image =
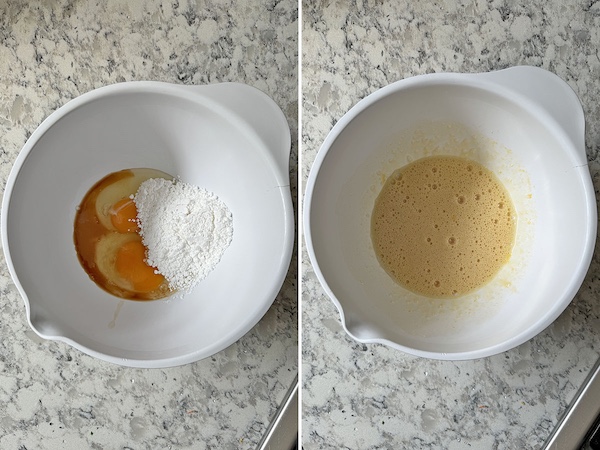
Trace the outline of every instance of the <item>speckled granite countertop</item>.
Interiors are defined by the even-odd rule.
[[[482,360],[455,362],[439,362],[413,357],[380,345],[362,345],[345,336],[338,313],[324,293],[303,250],[302,280],[303,362],[303,444],[305,450],[328,449],[534,449],[542,446],[600,354],[600,261],[596,252],[588,274],[575,300],[553,325],[530,341],[506,353]],[[533,1],[519,7],[515,2],[474,0],[429,2],[359,0],[355,2],[333,1],[303,2],[303,86],[302,180],[306,180],[315,155],[329,130],[357,101],[385,85],[409,76],[432,72],[482,72],[521,64],[539,66],[556,73],[570,84],[582,101],[587,120],[587,151],[596,192],[600,186],[600,2]]]
[[[255,449],[297,372],[297,314],[296,263],[292,263],[287,279],[275,303],[258,325],[238,342],[210,358],[178,368],[145,370],[125,368],[98,361],[64,344],[39,339],[27,326],[24,304],[11,281],[3,257],[0,263],[0,412],[0,449]],[[229,81],[243,82],[267,92],[286,114],[292,133],[291,179],[294,199],[296,195],[297,165],[297,108],[298,6],[296,1],[168,1],[16,1],[0,3],[0,182],[3,190],[10,168],[25,141],[46,116],[71,99],[100,86],[129,80],[154,80],[185,84],[202,84]]]

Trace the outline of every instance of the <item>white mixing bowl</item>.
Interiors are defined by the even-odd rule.
[[[130,82],[104,87],[88,93],[68,103],[48,117],[32,135],[19,155],[9,176],[2,205],[2,243],[10,272],[25,302],[28,320],[34,331],[44,338],[64,341],[89,354],[118,364],[141,367],[163,367],[188,363],[214,354],[239,339],[263,317],[282,286],[290,261],[294,236],[293,210],[290,193],[288,164],[290,145],[289,127],[280,109],[263,93],[248,86],[232,83],[202,86],[179,86],[156,82]],[[73,225],[76,208],[92,185],[112,171],[139,167],[158,169],[216,193],[232,210],[234,225],[233,241],[215,270],[192,291],[181,298],[144,302],[121,300],[100,289],[90,280],[78,261],[73,242]]]
[[[527,341],[554,321],[572,300],[582,283],[590,263],[596,237],[596,201],[587,164],[584,140],[584,119],[580,103],[568,85],[551,73],[533,67],[517,67],[484,74],[433,74],[414,77],[391,84],[360,101],[334,127],[320,149],[308,179],[304,207],[304,226],[308,251],[317,276],[340,313],[345,330],[356,340],[366,343],[378,342],[420,356],[441,359],[472,359],[499,353]],[[456,299],[429,299],[410,292],[393,282],[378,263],[370,240],[370,217],[374,201],[387,177],[396,169],[417,158],[437,154],[461,155],[477,160],[496,174],[510,193],[517,212],[517,236],[511,259],[494,280],[476,292]]]

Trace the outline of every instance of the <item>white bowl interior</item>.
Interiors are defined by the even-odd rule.
[[[590,224],[597,219],[591,215],[589,171],[586,162],[551,119],[533,110],[531,105],[516,102],[510,95],[454,82],[415,85],[387,93],[355,115],[351,111],[334,129],[321,150],[325,155],[309,178],[307,194],[307,241],[318,276],[341,313],[346,331],[362,342],[382,342],[417,355],[460,359],[484,356],[516,346],[541,331],[568,305],[582,282],[588,265]],[[435,154],[454,154],[473,158],[495,172],[512,196],[518,216],[516,244],[510,261],[493,281],[475,293],[457,299],[435,300],[418,296],[395,284],[378,263],[370,241],[370,216],[374,201],[387,177],[396,169],[417,158]]]
[[[208,356],[236,341],[264,315],[278,292],[288,267],[291,244],[289,186],[282,186],[281,177],[269,152],[241,121],[210,101],[204,103],[193,93],[161,85],[148,88],[117,89],[80,105],[59,119],[35,141],[15,179],[7,212],[6,237],[14,270],[27,302],[32,327],[44,337],[64,340],[95,356],[129,365],[155,366],[180,364]],[[190,293],[180,298],[148,302],[123,301],[98,288],[88,277],[78,262],[73,243],[73,222],[76,208],[89,188],[107,174],[121,169],[150,166],[217,193],[232,211],[234,223],[233,241],[214,271]]]

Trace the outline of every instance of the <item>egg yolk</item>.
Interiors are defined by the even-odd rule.
[[[139,241],[130,241],[123,245],[117,252],[115,264],[118,273],[132,284],[133,290],[140,292],[149,292],[155,290],[165,281],[162,275],[155,273],[155,269],[145,263],[146,255],[146,250],[143,244]]]
[[[126,197],[114,204],[109,211],[111,222],[117,231],[121,233],[134,232],[138,232],[137,211],[134,201],[130,198]]]

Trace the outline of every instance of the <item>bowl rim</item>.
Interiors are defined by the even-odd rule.
[[[531,69],[549,74],[543,69],[524,67],[514,67],[494,72],[480,73],[433,73],[414,76],[396,81],[377,90],[360,100],[336,122],[319,149],[310,170],[306,183],[303,208],[303,231],[308,255],[316,275],[325,292],[338,311],[344,331],[355,340],[362,343],[379,343],[419,357],[442,360],[468,360],[482,358],[501,353],[524,343],[538,334],[558,318],[571,302],[585,279],[593,254],[596,240],[597,226],[596,219],[597,209],[595,193],[588,167],[585,144],[581,150],[551,113],[527,95],[486,78],[487,75],[521,69]],[[385,338],[362,338],[354,334],[349,330],[343,306],[329,285],[320,267],[313,244],[311,227],[312,203],[316,181],[329,150],[349,124],[358,116],[379,101],[398,92],[414,88],[423,88],[437,86],[459,86],[491,93],[519,106],[527,112],[558,133],[570,145],[565,150],[581,162],[581,166],[577,167],[582,182],[588,218],[586,226],[584,250],[564,297],[555,303],[553,308],[525,330],[503,342],[473,350],[450,352],[443,352],[424,350],[403,345]],[[572,95],[581,109],[581,105],[574,92],[564,82],[552,74],[556,78],[568,88],[567,95]]]

